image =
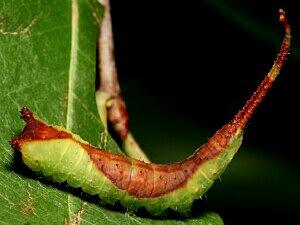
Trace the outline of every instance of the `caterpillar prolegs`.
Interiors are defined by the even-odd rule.
[[[194,200],[202,197],[216,179],[221,175],[241,145],[243,130],[247,122],[272,85],[282,66],[287,57],[290,45],[290,28],[286,19],[284,11],[280,10],[280,20],[283,24],[285,29],[285,36],[279,52],[273,66],[262,82],[246,104],[231,121],[219,130],[189,158],[181,162],[165,165],[144,162],[109,152],[92,146],[76,135],[69,132],[63,128],[46,124],[40,120],[25,106],[21,111],[21,117],[25,120],[26,124],[22,134],[12,139],[11,144],[13,148],[19,150],[26,165],[33,171],[41,171],[44,176],[51,177],[54,181],[61,182],[67,181],[72,187],[81,187],[83,191],[92,195],[97,195],[108,203],[120,202],[126,208],[132,210],[144,207],[154,215],[159,215],[169,208],[182,214],[186,214],[190,209]]]

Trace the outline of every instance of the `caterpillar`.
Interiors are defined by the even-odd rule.
[[[10,141],[11,146],[21,153],[23,161],[31,170],[39,172],[57,182],[63,182],[67,181],[70,186],[77,188],[81,187],[84,192],[93,195],[98,195],[101,199],[110,204],[118,201],[129,210],[134,210],[143,207],[154,215],[160,215],[169,208],[184,215],[190,211],[193,201],[202,197],[214,182],[222,174],[242,143],[243,131],[249,119],[272,85],[288,55],[291,40],[290,29],[284,11],[280,9],[280,21],[284,24],[285,34],[280,50],[270,71],[264,78],[262,82],[242,109],[236,114],[232,120],[220,129],[204,144],[196,150],[194,154],[181,162],[166,165],[162,164],[148,163],[119,155],[92,146],[83,140],[79,136],[68,131],[64,128],[47,124],[35,116],[26,106],[21,109],[21,117],[25,120],[26,124],[21,134]]]

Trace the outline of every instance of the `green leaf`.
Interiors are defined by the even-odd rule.
[[[21,132],[24,124],[19,118],[19,111],[22,106],[27,106],[42,119],[49,123],[63,126],[80,136],[92,144],[100,146],[105,143],[100,143],[101,134],[104,130],[98,115],[95,100],[96,48],[98,31],[103,10],[96,0],[2,0],[0,4],[0,88],[1,92],[0,99],[1,106],[0,113],[0,223],[7,224],[118,224],[122,222],[128,224],[140,223],[145,224],[223,224],[221,219],[217,214],[210,212],[202,214],[196,218],[187,219],[183,221],[172,219],[158,219],[143,218],[108,209],[93,203],[91,199],[77,190],[71,188],[64,184],[57,184],[38,177],[30,171],[23,165],[19,155],[14,152],[8,142],[12,137]],[[105,144],[108,149],[121,153],[115,142],[108,136]]]

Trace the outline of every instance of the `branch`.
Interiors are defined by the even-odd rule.
[[[151,162],[150,161],[135,140],[129,129],[129,118],[125,102],[120,93],[121,91],[117,75],[117,71],[114,54],[113,36],[109,0],[102,0],[101,2],[105,8],[104,16],[100,30],[99,45],[100,86],[96,92],[96,101],[99,114],[102,121],[105,127],[104,142],[105,144],[106,136],[108,132],[108,120],[117,134],[122,141],[123,147],[128,156],[140,160],[147,162]]]

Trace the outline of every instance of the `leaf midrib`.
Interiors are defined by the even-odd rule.
[[[78,25],[79,19],[78,4],[77,0],[72,0],[71,11],[71,41],[70,62],[69,70],[68,85],[68,91],[67,112],[66,125],[66,129],[72,131],[73,123],[73,119],[72,121],[74,111],[73,107],[74,95],[73,95],[76,78],[78,60],[77,59],[77,53],[79,49],[78,44]]]
[[[66,129],[72,131],[73,127],[74,99],[74,88],[76,80],[78,59],[77,54],[79,49],[78,44],[78,31],[79,17],[78,4],[77,0],[72,0],[71,3],[71,40],[70,61],[69,69],[68,82],[68,95],[67,102],[66,123]],[[73,218],[74,213],[72,209],[72,195],[68,193],[67,197],[68,213],[69,221],[72,221],[72,216]]]

